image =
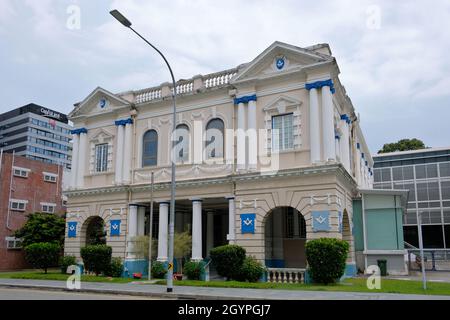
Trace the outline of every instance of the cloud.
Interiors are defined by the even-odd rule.
[[[0,0],[0,69],[12,73],[3,79],[14,78],[15,82],[0,79],[0,86],[7,88],[3,94],[4,105],[2,111],[18,104],[18,97],[45,101],[67,108],[99,85],[114,92],[118,92],[155,86],[170,79],[162,59],[138,37],[122,26],[109,15],[109,10],[117,8],[132,21],[135,28],[165,53],[178,79],[223,70],[250,61],[276,40],[300,46],[306,46],[318,43],[329,43],[342,72],[340,76],[357,110],[361,113],[368,140],[379,141],[381,122],[393,119],[400,121],[407,116],[422,119],[428,116],[426,109],[430,102],[445,104],[450,97],[450,60],[448,56],[450,41],[446,30],[450,29],[450,2],[443,0],[430,3],[413,1],[362,0],[357,2],[349,0],[332,1],[262,0],[195,1],[179,0],[107,0],[99,1],[77,0]],[[74,4],[81,8],[81,30],[70,30],[65,26],[68,18],[67,7]],[[371,23],[378,8],[380,13],[379,28],[371,28]],[[391,130],[398,136],[408,131],[403,127]],[[450,111],[440,109],[442,119],[450,116]],[[432,137],[433,131],[423,130],[424,134]],[[37,77],[40,83],[30,82]],[[28,83],[24,94],[23,83]]]

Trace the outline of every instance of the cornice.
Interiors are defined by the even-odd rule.
[[[347,181],[351,187],[357,188],[355,181],[351,176],[344,168],[341,164],[328,164],[302,168],[289,169],[278,171],[272,174],[257,173],[237,174],[228,175],[221,178],[198,179],[179,181],[177,183],[177,188],[185,188],[200,187],[216,185],[221,185],[236,182],[268,181],[272,179],[281,179],[295,177],[333,173],[337,173]],[[86,189],[72,190],[63,193],[68,197],[92,196],[95,195],[121,193],[130,191],[133,192],[146,192],[151,190],[151,186],[148,182],[147,184],[141,184],[121,186],[110,186]],[[154,190],[169,190],[171,185],[170,182],[154,183]]]

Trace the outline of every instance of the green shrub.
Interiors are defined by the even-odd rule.
[[[67,272],[67,268],[72,265],[77,265],[76,257],[72,256],[64,256],[60,258],[59,264],[61,268],[61,273],[66,274]]]
[[[186,274],[189,280],[200,280],[201,270],[202,272],[203,265],[201,262],[189,261],[184,266],[184,274]]]
[[[236,278],[236,280],[244,282],[246,281],[251,282],[258,282],[260,278],[264,275],[265,269],[259,261],[258,261],[253,257],[246,257],[242,265],[239,270],[239,272]]]
[[[54,243],[41,242],[43,243],[37,243],[31,244],[25,247],[25,260],[35,268],[43,269],[47,274],[47,269],[58,265],[61,249],[59,245]]]
[[[164,263],[157,261],[153,261],[152,264],[151,269],[152,277],[158,279],[162,279],[164,278],[167,271],[164,265]]]
[[[332,238],[321,238],[307,242],[306,247],[306,256],[309,268],[308,270],[312,279],[316,283],[328,284],[335,282],[341,278],[345,271],[346,261],[349,249],[349,244],[345,241]]]
[[[121,258],[115,257],[116,258],[112,258],[111,261],[109,268],[106,274],[111,277],[118,278],[119,278],[122,276],[123,270],[123,263]]]
[[[83,260],[85,269],[98,275],[102,273],[105,274],[110,268],[112,252],[112,248],[108,246],[104,245],[88,245],[88,246],[81,248],[81,256]]]
[[[212,261],[213,266],[215,267],[219,275],[227,278],[228,281],[238,276],[239,270],[243,263],[246,256],[246,250],[238,245],[225,245],[223,246],[217,247],[211,250],[210,254]]]

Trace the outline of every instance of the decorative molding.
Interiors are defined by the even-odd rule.
[[[88,133],[88,130],[85,128],[78,128],[80,129],[75,129],[70,131],[71,134],[74,135],[86,134]]]
[[[115,125],[118,126],[126,126],[128,124],[133,124],[133,120],[132,118],[128,118],[128,119],[119,120],[115,121]]]
[[[329,80],[318,81],[311,83],[306,83],[305,88],[307,90],[315,89],[319,89],[325,86],[331,87],[330,88],[331,92],[334,94],[336,90],[335,90],[333,82],[331,79],[327,79]]]
[[[239,98],[235,98],[234,100],[234,104],[237,105],[241,103],[249,103],[251,101],[257,101],[257,97],[255,93],[254,95],[244,96]]]

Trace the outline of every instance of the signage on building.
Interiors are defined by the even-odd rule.
[[[329,211],[313,211],[312,214],[312,228],[314,232],[323,231],[329,231],[330,229],[330,223],[329,219],[330,213]]]
[[[252,214],[254,213],[250,214],[241,214],[241,230],[242,234],[249,233],[255,234],[255,226],[256,214]]]
[[[71,238],[76,238],[77,232],[77,222],[68,222],[68,237]]]
[[[120,236],[120,230],[121,220],[111,220],[111,224],[110,235],[113,236]]]
[[[54,119],[61,120],[61,114],[48,109],[42,107],[40,110],[41,114],[47,117],[53,118]]]

